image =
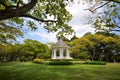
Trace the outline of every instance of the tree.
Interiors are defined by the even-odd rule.
[[[119,42],[120,38],[110,37],[109,36],[107,37],[102,40],[102,44],[104,45],[104,54],[106,58],[105,57],[106,61],[112,61],[116,62],[116,57],[118,56],[118,52],[116,52],[120,50],[118,43],[119,45]]]
[[[13,43],[11,42],[16,41],[16,37],[22,37],[23,35],[23,34],[19,29],[6,24],[5,23],[3,20],[1,23],[0,21],[0,45],[4,45],[9,43]]]
[[[97,60],[102,61],[102,60],[112,62],[114,61],[115,62],[119,61],[119,57],[120,47],[119,42],[120,38],[119,35],[112,34],[108,33],[110,34],[106,33],[98,32],[94,34],[86,34],[82,37],[78,39],[74,39],[76,40],[70,42],[69,45],[71,46],[70,50],[72,57],[76,58],[85,59]]]
[[[78,39],[78,38],[75,34],[71,39],[70,41],[72,41],[76,39]]]
[[[19,26],[23,26],[23,23],[24,25],[26,20],[27,23],[26,24],[32,29],[37,29],[37,27],[35,23],[34,22],[34,21],[38,21],[38,23],[42,23],[44,24],[44,28],[48,30],[50,32],[54,32],[59,31],[58,34],[62,34],[64,33],[69,34],[74,31],[73,30],[67,23],[67,22],[71,20],[72,16],[66,9],[65,7],[67,6],[68,2],[69,1],[59,0],[46,0],[48,1],[44,0],[25,0],[27,1],[21,0],[0,0],[0,20],[7,20],[7,22],[15,24],[18,24]]]
[[[47,45],[37,41],[36,40],[26,39],[24,42],[24,44],[20,44],[16,43],[17,44],[12,44],[4,45],[0,46],[0,60],[1,62],[6,61],[6,62],[11,61],[21,61],[19,62],[31,61],[36,58],[42,58],[43,59],[50,58],[50,50],[48,46]]]
[[[23,47],[25,51],[25,54],[32,55],[33,55],[33,59],[37,58],[41,58],[50,57],[49,51],[49,47],[48,46],[37,41],[35,40],[28,39],[24,40],[24,42]]]
[[[92,61],[95,60],[97,54],[98,55],[97,53],[98,51],[97,52],[97,47],[100,42],[100,41],[103,37],[99,35],[96,35],[89,33],[86,34],[82,37],[86,39],[89,41],[89,45],[87,46],[86,47],[87,51],[88,49],[88,54],[89,54]]]
[[[119,13],[120,9],[119,8],[120,6],[116,4],[110,4],[112,5],[107,5],[108,9],[103,12],[103,14],[98,15],[98,16],[95,21],[94,24],[97,29],[100,30],[108,32],[115,31],[120,31],[120,20],[119,22],[120,18],[120,14]]]
[[[7,45],[3,46],[5,45],[1,46],[0,57],[0,61],[2,62],[5,61],[3,62],[8,61],[13,61],[14,57],[13,55],[15,54],[13,53],[12,52],[13,45],[9,44]]]
[[[103,31],[107,32],[116,31],[120,31],[120,16],[119,11],[120,13],[120,7],[119,9],[120,5],[120,1],[118,0],[92,0],[89,2],[93,2],[95,3],[91,6],[89,7],[91,8],[85,10],[88,10],[94,14],[97,15],[91,20],[90,18],[90,24],[92,21],[92,23],[96,29],[96,31]],[[102,8],[102,11],[99,11],[100,8]]]
[[[89,48],[91,44],[89,40],[84,38],[78,38],[80,39],[76,39],[72,41],[69,43],[71,47],[70,50],[71,56],[74,58],[83,59],[84,60],[89,58],[91,56],[89,55],[88,54],[88,46]]]

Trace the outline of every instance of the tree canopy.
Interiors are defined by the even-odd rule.
[[[119,52],[120,50],[120,46],[119,44],[120,36],[114,34],[114,37],[113,34],[109,34],[109,35],[106,33],[96,33],[94,34],[86,34],[82,37],[74,40],[69,43],[70,47],[71,45],[70,51],[73,58],[83,59],[83,60],[85,59],[96,60],[99,61],[97,60],[111,61],[115,61],[113,62],[119,61],[119,56],[120,56]]]
[[[16,41],[16,37],[22,37],[23,35],[22,31],[20,30],[18,29],[20,28],[15,27],[5,24],[5,22],[3,21],[1,22],[0,23],[0,45],[5,45],[10,43],[14,43],[12,42]]]
[[[29,39],[24,40],[24,43],[22,44],[17,43],[15,44],[1,45],[0,48],[0,62],[7,61],[21,61],[19,62],[26,61],[31,61],[36,58],[42,58],[43,59],[50,58],[50,54],[51,56],[50,51],[50,50],[48,46],[47,45],[35,40]]]
[[[43,24],[45,29],[46,29],[51,32],[57,32],[58,30],[58,34],[69,34],[73,32],[73,29],[66,23],[69,22],[71,20],[72,16],[66,9],[66,7],[68,3],[68,1],[60,0],[25,0],[27,1],[23,0],[0,0],[0,21],[2,20],[6,20],[10,23],[16,24],[22,27],[24,23],[25,26],[25,22],[31,29],[37,29],[38,25],[37,27],[35,23],[33,22],[36,21],[40,24]]]
[[[96,14],[94,18],[91,20],[90,18],[90,24],[92,21],[92,23],[96,29],[96,31],[103,31],[107,32],[116,31],[120,31],[120,7],[119,9],[120,5],[120,0],[91,0],[90,2],[94,4],[92,5],[91,5],[89,9],[85,9],[88,10],[94,14]],[[100,12],[99,9],[102,8],[102,9]]]

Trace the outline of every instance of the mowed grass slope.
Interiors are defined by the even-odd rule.
[[[106,65],[75,65],[61,66],[63,65],[54,66],[38,64],[36,64],[28,62],[22,63],[16,62],[13,62],[9,63],[0,63],[0,80],[120,80],[120,65],[119,63],[113,64],[112,62],[110,65],[110,63]]]

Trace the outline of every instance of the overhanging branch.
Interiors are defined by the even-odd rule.
[[[103,7],[109,3],[111,2],[107,2],[102,5],[94,9],[93,12],[97,10],[98,9]]]
[[[97,11],[96,10],[103,7],[109,3],[111,3],[109,2],[111,1],[107,2],[100,6],[92,10],[90,9],[85,9],[83,10],[88,10],[93,13],[95,12],[93,11]]]
[[[120,28],[120,26],[116,25],[116,27]]]
[[[46,20],[40,19],[30,15],[24,14],[18,17],[24,17],[31,18],[38,21],[45,22],[58,22],[55,20]]]
[[[120,30],[110,30],[113,31],[120,31]]]
[[[102,1],[107,1],[111,2],[118,3],[120,4],[120,0],[104,0]]]
[[[32,1],[27,4],[21,7],[17,7],[17,5],[15,9],[14,8],[10,9],[5,8],[4,10],[0,10],[0,20],[8,19],[11,18],[18,17],[28,12],[29,11],[36,5],[37,1],[38,0],[30,0]]]

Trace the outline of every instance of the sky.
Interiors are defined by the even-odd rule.
[[[72,20],[68,23],[71,27],[72,25],[72,27],[76,33],[77,38],[78,37],[82,37],[85,33],[89,32],[94,33],[95,31],[95,30],[90,24],[86,24],[88,20],[87,16],[91,14],[90,13],[88,10],[83,10],[88,8],[88,5],[87,4],[83,2],[78,4],[78,2],[73,2],[75,3],[66,7],[68,11],[72,14],[73,17]],[[20,42],[24,40],[25,39],[30,39],[37,40],[43,43],[53,42],[57,42],[56,35],[56,33],[48,33],[47,30],[46,30],[40,25],[36,22],[36,25],[40,27],[35,31],[28,31],[28,32],[24,34],[24,38],[19,38],[18,41]],[[71,36],[68,36],[66,37],[70,39]]]

